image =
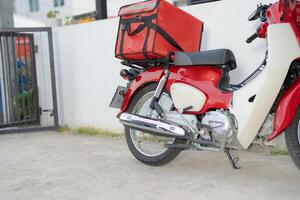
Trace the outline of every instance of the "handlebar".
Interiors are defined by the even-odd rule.
[[[252,42],[253,41],[258,38],[258,33],[257,32],[255,33],[249,37],[246,41],[248,44]]]
[[[262,23],[255,33],[250,36],[246,41],[248,44],[252,42],[259,37],[261,38],[265,38],[266,36],[268,24],[266,15],[267,11],[272,4],[266,5],[260,4],[256,7],[258,8],[252,13],[248,19],[249,21],[253,21],[259,19]]]

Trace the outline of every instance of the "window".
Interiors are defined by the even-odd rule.
[[[54,7],[64,6],[64,0],[54,0]]]
[[[29,4],[30,12],[35,12],[39,11],[39,0],[29,0]]]
[[[188,5],[192,5],[206,3],[217,1],[220,1],[218,0],[188,0]]]
[[[13,13],[16,14],[16,4],[15,0],[13,0]],[[0,103],[0,105],[1,105],[1,104]]]
[[[175,5],[180,7],[181,6],[191,5],[200,4],[212,2],[216,1],[220,1],[218,0],[173,0],[174,5]]]

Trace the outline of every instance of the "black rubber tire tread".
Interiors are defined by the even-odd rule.
[[[285,131],[285,138],[289,154],[297,167],[300,169],[300,146],[298,138],[298,125],[300,118],[300,109],[299,107],[294,118],[291,124]]]
[[[130,128],[129,128],[125,126],[125,136],[127,144],[129,148],[129,149],[136,159],[140,161],[145,164],[153,166],[159,166],[164,165],[168,163],[174,159],[180,154],[181,150],[179,149],[168,149],[167,151],[160,155],[151,157],[141,154],[136,148],[133,143],[130,136]],[[135,94],[130,103],[127,110],[128,113],[131,113],[139,99],[145,95],[146,94],[152,91],[155,91],[157,84],[154,83],[152,84],[147,85],[141,89]],[[177,139],[173,142],[179,144],[186,143],[186,140]]]

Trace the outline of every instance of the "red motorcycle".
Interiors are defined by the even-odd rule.
[[[249,17],[250,21],[259,19],[261,24],[255,33],[247,39],[247,44],[258,38],[267,38],[268,46],[265,58],[260,66],[247,78],[239,84],[233,85],[229,83],[229,72],[237,67],[235,57],[232,51],[228,49],[220,49],[204,51],[187,52],[167,34],[150,23],[152,19],[146,20],[144,15],[138,12],[134,14],[138,24],[130,30],[124,21],[130,21],[130,17],[121,20],[121,30],[134,37],[143,31],[154,29],[166,36],[162,37],[171,44],[173,50],[163,59],[158,59],[147,55],[147,59],[142,60],[123,56],[123,64],[131,68],[121,70],[121,76],[129,81],[127,87],[119,86],[111,103],[112,107],[121,108],[118,117],[125,128],[126,141],[131,152],[139,161],[149,165],[163,165],[174,159],[181,151],[190,149],[197,150],[225,151],[234,168],[238,168],[237,163],[238,158],[234,158],[231,154],[231,149],[247,149],[257,137],[257,135],[264,135],[263,140],[270,141],[284,131],[289,153],[296,165],[300,169],[300,72],[300,2],[293,0],[282,0],[271,5],[259,5],[253,14]],[[156,8],[153,0],[142,4],[137,4],[139,9],[147,12]],[[268,121],[272,120],[272,131],[261,134]],[[132,5],[123,9],[120,15],[133,10]]]

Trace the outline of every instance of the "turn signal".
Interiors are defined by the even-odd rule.
[[[128,79],[129,71],[125,69],[123,69],[120,71],[120,75],[123,79],[127,80]]]

